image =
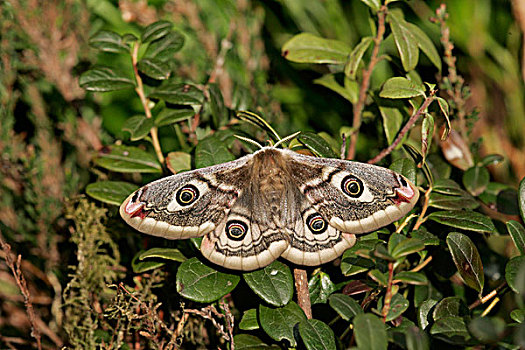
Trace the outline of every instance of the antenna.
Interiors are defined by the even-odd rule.
[[[277,142],[273,147],[275,148],[279,145],[283,143],[291,140],[297,137],[301,132],[299,131],[297,132],[285,137]]]
[[[257,146],[261,149],[264,148],[263,146],[256,141],[248,138],[237,135],[235,135],[233,136],[239,139],[248,143],[250,143]]]

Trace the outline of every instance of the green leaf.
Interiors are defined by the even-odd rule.
[[[380,0],[361,0],[362,2],[368,6],[375,12],[379,11],[381,4]]]
[[[425,90],[424,86],[403,77],[394,77],[389,79],[384,83],[382,88],[379,94],[379,96],[383,98],[398,99],[402,99],[425,95]]]
[[[294,328],[296,324],[307,319],[302,309],[294,302],[292,301],[282,308],[273,308],[267,307],[262,304],[259,305],[259,320],[261,326],[268,336],[277,341],[287,340],[293,348],[296,346],[296,341],[294,335]]]
[[[129,53],[130,48],[128,44],[124,42],[121,36],[113,31],[101,30],[93,35],[89,40],[89,45],[100,50],[105,52],[120,53]]]
[[[258,338],[254,336],[247,334],[236,334],[234,337],[235,350],[259,350],[272,349],[277,350],[281,349],[280,347],[273,345],[272,346],[268,345]]]
[[[432,335],[447,342],[457,345],[462,344],[471,338],[464,320],[459,317],[452,316],[450,317],[444,317],[435,322],[430,331]]]
[[[338,293],[333,293],[335,294],[330,295],[328,299],[329,305],[345,320],[350,321],[357,315],[363,313],[363,310],[357,301],[347,295]]]
[[[446,122],[444,130],[441,137],[441,140],[446,140],[451,130],[451,125],[449,117],[449,107],[448,102],[444,99],[440,97],[436,97],[439,106],[442,113],[445,118]]]
[[[460,317],[464,317],[469,315],[469,309],[462,300],[458,297],[447,297],[438,302],[434,307],[433,316],[434,322],[442,318],[454,316]]]
[[[494,165],[498,164],[504,161],[505,158],[502,155],[498,154],[491,154],[484,156],[482,160],[478,162],[478,166],[483,167]]]
[[[522,323],[525,321],[525,309],[514,309],[510,314],[511,319],[515,321],[515,322]]]
[[[383,127],[388,144],[392,144],[394,141],[398,133],[401,128],[403,120],[403,115],[400,110],[396,107],[383,105],[379,105],[379,110],[381,114],[383,122]]]
[[[165,265],[165,262],[161,261],[139,261],[138,257],[143,253],[141,252],[140,252],[136,254],[132,260],[131,264],[133,272],[138,274],[153,270],[161,267]]]
[[[260,297],[266,302],[274,306],[284,306],[290,301],[293,295],[293,280],[292,275],[288,266],[275,260],[273,263],[265,267],[265,268],[243,274],[244,279],[250,288]]]
[[[386,274],[386,273],[381,272],[379,269],[373,269],[368,272],[368,276],[377,283],[381,286],[386,286],[388,282],[388,278]]]
[[[241,320],[239,324],[239,328],[242,330],[252,330],[259,329],[259,326],[257,318],[257,310],[255,309],[250,309],[245,311]]]
[[[406,21],[394,12],[388,12],[387,16],[387,20],[389,23],[402,63],[404,70],[408,72],[414,69],[418,62],[419,56],[419,52],[418,43]]]
[[[447,195],[462,196],[465,194],[465,191],[454,181],[450,179],[439,179],[435,181],[432,191],[435,192],[445,194]]]
[[[184,36],[176,31],[171,31],[170,33],[160,39],[153,42],[149,45],[143,57],[151,58],[155,58],[159,60],[165,61],[173,59],[175,53],[181,49],[184,44]]]
[[[513,291],[525,297],[525,256],[520,256],[510,259],[507,263],[505,269],[505,278],[508,284]]]
[[[83,73],[79,79],[79,85],[89,91],[100,92],[105,92],[123,89],[131,88],[135,86],[134,82],[130,79],[121,75],[108,67],[97,67]]]
[[[412,238],[416,238],[422,240],[425,246],[430,245],[439,245],[439,238],[433,234],[428,231],[424,226],[423,226],[418,229],[414,231],[412,231],[411,236]]]
[[[357,70],[364,54],[373,42],[373,37],[368,36],[362,38],[359,44],[357,44],[350,54],[349,58],[345,66],[344,71],[345,75],[352,80],[356,79]]]
[[[422,241],[416,238],[410,238],[403,240],[393,247],[389,252],[396,260],[402,257],[419,251],[424,249],[425,247]]]
[[[331,280],[329,275],[321,271],[313,275],[308,282],[310,298],[312,304],[321,303],[326,303],[329,297],[336,289],[335,284]]]
[[[488,343],[495,342],[502,337],[505,330],[505,323],[502,319],[493,317],[476,317],[469,323],[468,328],[473,336],[479,340],[484,343]]]
[[[484,285],[484,280],[483,265],[478,251],[476,247],[469,237],[463,234],[455,232],[453,232],[447,235],[446,241],[456,266],[460,275],[467,285],[472,288],[481,293]]]
[[[473,196],[477,196],[485,191],[490,180],[490,175],[487,169],[483,167],[474,166],[468,169],[463,175],[462,180],[465,187]]]
[[[431,192],[429,199],[429,206],[432,207],[447,210],[458,210],[469,209],[473,210],[480,206],[480,203],[466,191],[463,191],[463,195],[444,195],[439,193]]]
[[[182,171],[186,171],[191,169],[191,155],[187,153],[183,152],[175,151],[177,152],[170,152],[166,157],[166,163],[169,170],[174,174],[178,173]]]
[[[511,220],[507,222],[506,226],[509,233],[513,241],[521,255],[525,255],[525,229],[519,222],[512,220]]]
[[[378,350],[387,349],[387,345],[388,345],[386,328],[384,323],[376,316],[369,313],[356,315],[353,322],[354,328],[354,333],[357,345],[360,350]]]
[[[204,97],[203,92],[193,85],[184,83],[177,83],[173,81],[166,81],[150,93],[149,98],[153,98],[163,100],[169,103],[180,105],[199,105],[203,103]]]
[[[335,337],[334,333],[330,327],[320,320],[312,319],[300,321],[298,327],[299,334],[307,350],[335,350],[336,348]]]
[[[162,248],[158,247],[156,248],[152,248],[140,254],[138,258],[140,260],[148,259],[153,258],[157,258],[175,261],[179,262],[183,262],[187,260],[187,259],[178,249],[174,248]]]
[[[142,58],[138,63],[138,68],[141,72],[154,79],[161,80],[168,79],[171,73],[171,68],[168,62],[163,61],[156,58]]]
[[[520,183],[518,193],[519,202],[519,206],[521,213],[521,217],[525,222],[525,178],[523,178]]]
[[[405,337],[407,348],[409,350],[426,350],[430,348],[430,346],[427,334],[419,328],[415,326],[412,326],[407,329],[405,333]]]
[[[135,141],[140,140],[147,136],[153,127],[154,123],[152,118],[148,118],[143,115],[137,115],[126,120],[125,124],[122,128],[122,130],[130,132],[131,136],[130,140]]]
[[[393,162],[389,167],[389,169],[394,171],[404,176],[414,184],[418,183],[417,182],[417,170],[415,162],[410,158],[402,158]]]
[[[87,184],[86,190],[86,194],[95,199],[108,204],[113,205],[119,205],[134,191],[138,189],[138,186],[130,183],[118,181],[102,181],[98,182]]]
[[[195,112],[193,108],[189,107],[182,107],[177,109],[171,108],[166,108],[162,109],[158,115],[154,119],[155,125],[158,127],[169,125],[182,121],[187,120],[194,116]]]
[[[205,303],[209,303],[217,300],[229,293],[236,287],[240,279],[238,275],[229,274],[218,271],[204,264],[194,257],[183,262],[178,268],[176,276],[176,285],[177,291],[181,296],[194,301]]]
[[[323,63],[334,64],[344,64],[351,50],[349,46],[342,41],[325,39],[309,33],[301,33],[294,36],[283,45],[282,50],[282,56],[291,61],[301,63],[315,63],[319,64]]]
[[[427,328],[431,321],[430,317],[429,317],[431,312],[433,308],[437,303],[439,301],[431,299],[427,299],[422,303],[418,309],[417,314],[417,318],[419,326],[423,330]]]
[[[441,71],[442,67],[441,57],[438,51],[430,38],[426,34],[423,30],[413,23],[405,22],[404,25],[410,32],[415,39],[418,46],[425,54],[434,65]]]
[[[209,166],[223,163],[234,160],[235,158],[229,151],[224,143],[218,138],[213,135],[202,140],[197,144],[195,152],[195,164],[196,168],[201,168]]]
[[[173,25],[171,22],[162,20],[153,23],[149,25],[142,31],[141,38],[142,43],[145,43],[163,38],[171,32]]]
[[[94,161],[96,165],[109,170],[124,173],[133,173],[137,172],[142,173],[160,173],[162,169],[155,156],[137,147],[124,146],[118,145],[114,145],[109,148],[110,150],[108,154],[106,150],[102,151]]]
[[[394,275],[394,280],[398,280],[408,284],[417,285],[424,285],[428,283],[428,281],[427,277],[423,273],[406,271],[403,271],[398,273]]]
[[[397,293],[392,296],[389,309],[386,318],[386,322],[391,321],[397,318],[403,314],[408,308],[409,304],[408,300],[401,295],[402,294]],[[385,299],[381,298],[378,303],[378,310],[382,310],[384,306],[384,300]]]
[[[444,225],[471,231],[482,233],[492,233],[496,231],[494,225],[489,217],[477,212],[469,211],[439,211],[431,213],[428,217],[428,219],[435,221]]]
[[[321,157],[332,158],[337,158],[337,156],[330,146],[327,141],[317,134],[310,132],[306,132],[300,134],[297,139],[305,146],[309,149],[316,155]]]
[[[341,269],[342,273],[346,276],[351,276],[361,272],[368,271],[376,265],[372,261],[363,257],[357,255],[356,252],[361,251],[369,251],[374,249],[377,243],[384,242],[377,239],[363,239],[368,236],[364,236],[364,237],[357,241],[355,245],[351,248],[346,250],[343,254],[341,262]]]

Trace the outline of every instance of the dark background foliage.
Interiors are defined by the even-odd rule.
[[[525,205],[525,138],[523,38],[525,9],[521,1],[481,0],[473,1],[429,1],[329,0],[321,1],[107,0],[5,0],[0,3],[0,250],[0,347],[19,348],[248,348],[387,348],[427,349],[444,347],[489,346],[516,349],[525,346],[525,230],[523,224]],[[314,319],[307,320],[297,301],[291,267],[279,261],[262,270],[244,274],[209,266],[199,254],[197,240],[171,242],[144,236],[126,226],[118,216],[117,205],[136,187],[170,173],[229,161],[254,149],[232,137],[236,134],[263,142],[296,132],[303,132],[291,145],[319,156],[332,157],[371,161],[405,174],[420,187],[421,201],[406,219],[360,238],[358,244],[333,263],[306,270]],[[211,276],[196,283],[192,274]]]

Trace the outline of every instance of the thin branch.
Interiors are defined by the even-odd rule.
[[[425,113],[429,105],[434,101],[435,97],[436,90],[431,90],[429,96],[425,99],[423,103],[420,107],[411,117],[403,128],[399,133],[396,138],[392,144],[382,151],[375,157],[368,161],[369,164],[375,164],[381,160],[386,156],[392,152],[402,140],[404,136],[405,136],[417,121],[421,115]]]
[[[484,297],[480,298],[467,307],[471,310],[482,304],[486,303],[488,301],[492,298],[496,296],[501,290],[507,286],[507,282],[505,281],[502,283],[492,291]]]
[[[27,283],[23,274],[21,270],[21,255],[19,255],[15,263],[11,254],[11,249],[10,245],[6,243],[0,232],[0,245],[2,249],[5,253],[5,259],[6,263],[11,270],[16,282],[18,287],[24,298],[24,302],[29,321],[31,325],[31,336],[36,339],[37,344],[37,348],[40,350],[42,349],[41,338],[41,334],[40,329],[37,324],[38,323],[36,314],[35,314],[31,300],[31,296],[27,287]]]
[[[388,265],[389,271],[389,275],[388,280],[387,289],[384,300],[384,305],[382,310],[383,322],[386,323],[386,319],[390,308],[392,296],[393,274],[394,268],[393,264],[395,263],[391,262]]]
[[[132,63],[134,71],[135,78],[137,83],[135,90],[139,97],[145,112],[146,118],[152,118],[152,114],[149,105],[149,99],[145,96],[143,83],[138,71],[138,55],[139,45],[136,43],[134,46],[132,54]],[[154,148],[158,159],[162,166],[165,164],[165,159],[163,155],[162,151],[158,137],[158,131],[157,127],[152,127],[150,131],[152,142]]]
[[[304,312],[308,319],[312,319],[312,315],[311,304],[308,285],[307,276],[306,270],[297,268],[294,268],[294,277],[298,304]]]
[[[425,198],[421,212],[415,225],[414,226],[413,230],[417,230],[426,220],[425,215],[429,205],[429,203],[430,195],[433,189],[431,185],[425,192]]]
[[[363,72],[362,80],[360,88],[358,101],[353,107],[353,122],[352,126],[354,130],[350,138],[350,142],[347,159],[353,159],[355,155],[357,141],[362,120],[362,114],[366,100],[368,90],[370,85],[370,81],[373,70],[379,61],[379,50],[385,31],[385,21],[387,10],[386,5],[383,5],[377,14],[378,18],[377,33],[374,39],[374,46],[368,67]]]

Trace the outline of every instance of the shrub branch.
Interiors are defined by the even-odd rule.
[[[139,73],[137,65],[138,63],[138,51],[140,46],[137,42],[133,47],[132,58],[132,62],[134,73],[135,78],[137,83],[135,90],[139,97],[145,112],[146,118],[152,118],[152,114],[149,105],[149,99],[145,96],[143,83]],[[150,131],[153,146],[158,159],[161,164],[164,165],[165,161],[160,144],[158,137],[158,131],[157,127],[152,127]]]
[[[410,130],[422,114],[426,112],[430,104],[434,101],[435,97],[436,90],[431,90],[429,95],[424,101],[420,107],[410,118],[402,130],[401,130],[392,144],[382,151],[375,157],[368,161],[369,164],[375,164],[381,160],[393,151],[401,141],[404,137]]]
[[[27,286],[27,283],[21,269],[21,255],[18,256],[15,262],[11,253],[11,249],[10,245],[6,243],[0,232],[0,245],[5,254],[5,259],[6,263],[11,270],[19,289],[24,298],[24,302],[29,321],[31,325],[31,336],[36,340],[38,349],[42,350],[41,337],[41,333],[37,324],[38,322],[31,300],[31,296]]]
[[[347,159],[353,159],[355,155],[357,141],[362,120],[362,115],[370,83],[370,79],[374,68],[379,61],[379,50],[385,31],[385,21],[387,10],[386,4],[385,6],[384,4],[378,12],[378,20],[377,33],[374,39],[374,46],[368,67],[363,72],[362,80],[359,92],[359,98],[353,109],[353,122],[352,126],[354,130],[350,138],[350,142]]]

